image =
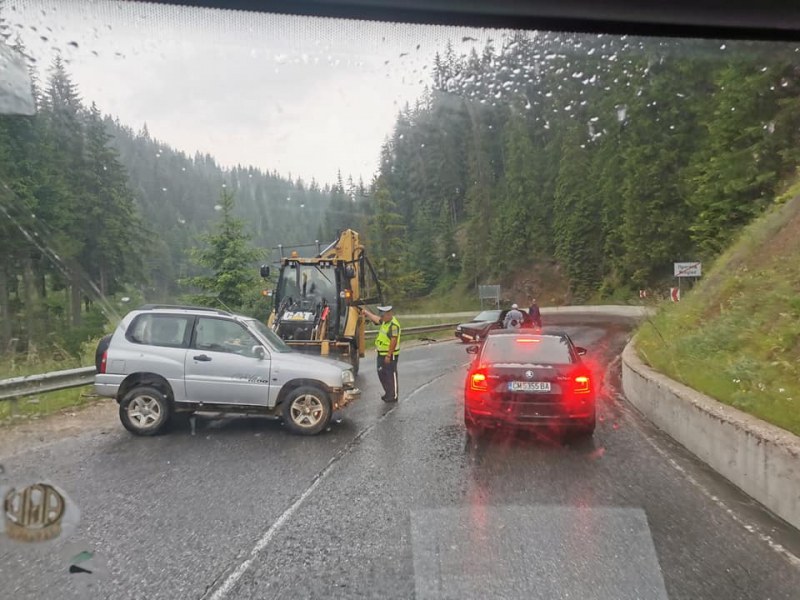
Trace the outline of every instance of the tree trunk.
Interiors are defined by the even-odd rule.
[[[72,268],[70,276],[70,282],[69,286],[70,290],[70,305],[71,317],[70,319],[72,326],[80,326],[82,319],[82,298],[80,281],[80,277],[76,268]]]
[[[41,298],[39,294],[37,277],[34,268],[33,260],[29,255],[22,258],[22,269],[24,296],[25,309],[28,343],[29,352],[44,340],[45,331],[44,326],[41,302]]]
[[[107,294],[107,284],[106,269],[105,265],[101,265],[99,272],[99,285],[101,294],[104,299]]]
[[[12,334],[12,330],[9,305],[10,301],[8,286],[8,272],[4,264],[0,264],[0,354],[3,354],[8,348]]]

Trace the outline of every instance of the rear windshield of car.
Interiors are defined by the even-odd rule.
[[[499,318],[501,311],[497,310],[491,311],[484,311],[480,313],[475,317],[474,321],[495,321]]]
[[[568,364],[573,362],[567,340],[562,338],[552,337],[505,335],[488,336],[484,346],[483,361],[490,363],[541,363]]]

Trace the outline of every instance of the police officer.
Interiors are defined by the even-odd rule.
[[[363,312],[368,319],[380,327],[375,340],[375,345],[377,352],[377,373],[384,390],[384,395],[380,398],[386,402],[397,402],[398,396],[397,364],[400,347],[401,328],[397,319],[393,314],[393,309],[391,305],[377,307],[380,317],[364,307]]]

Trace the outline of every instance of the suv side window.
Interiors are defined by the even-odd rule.
[[[233,353],[250,357],[254,356],[252,349],[254,345],[263,345],[257,340],[238,322],[214,318],[199,317],[196,326],[194,342],[194,347],[200,350]]]
[[[188,334],[191,330],[191,316],[146,313],[137,316],[127,330],[126,337],[131,343],[170,347],[188,347]]]

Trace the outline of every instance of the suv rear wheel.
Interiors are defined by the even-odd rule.
[[[163,430],[170,420],[172,409],[171,403],[160,390],[149,386],[137,386],[127,393],[120,403],[119,412],[121,422],[128,431],[137,435],[148,436],[156,435]]]
[[[304,435],[313,435],[319,433],[327,427],[330,421],[332,413],[331,403],[327,393],[318,387],[310,386],[301,386],[291,391],[283,401],[283,420],[292,433]]]

